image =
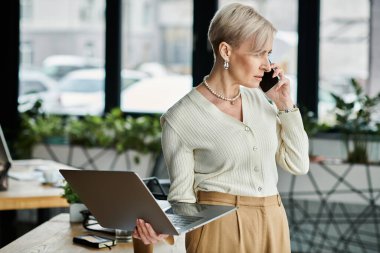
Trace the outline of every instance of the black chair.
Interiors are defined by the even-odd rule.
[[[167,193],[164,188],[164,187],[160,182],[160,180],[156,177],[151,177],[143,179],[144,182],[155,198],[159,200],[167,200]]]

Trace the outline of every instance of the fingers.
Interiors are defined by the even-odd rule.
[[[155,243],[159,241],[160,239],[159,237],[153,229],[151,225],[149,223],[145,223],[145,227],[148,234],[150,238],[150,241],[153,243]]]
[[[136,227],[132,234],[132,237],[136,238],[141,240],[141,238],[137,230],[137,227]]]
[[[281,79],[280,80],[277,84],[275,88],[276,91],[279,92],[281,92],[279,91],[286,93],[284,94],[288,94],[290,89],[290,83],[289,79],[288,79],[285,77]]]
[[[273,64],[272,62],[271,67],[274,71],[273,75],[272,76],[272,77],[276,77],[277,76],[281,79],[282,79],[284,75],[284,71],[283,70],[278,64],[274,63]]]
[[[158,235],[160,239],[165,239],[170,235],[166,234],[160,234]]]
[[[140,236],[140,238],[143,242],[145,244],[149,244],[151,243],[148,237],[148,234],[143,220],[139,219],[137,221],[137,230]]]
[[[135,230],[133,233],[133,237],[137,238],[143,241],[143,243],[147,245],[148,244],[156,243],[159,241],[161,241],[167,237],[169,236],[165,234],[161,234],[157,235],[153,228],[150,224],[145,222],[141,219],[137,219],[136,224],[137,225]]]
[[[276,85],[274,90],[279,91],[283,90],[284,91],[289,89],[290,85],[290,80],[284,75],[284,71],[279,65],[275,63],[271,63],[271,67],[274,71],[274,72],[272,76],[273,77],[279,76],[279,81]]]

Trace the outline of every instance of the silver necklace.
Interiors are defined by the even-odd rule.
[[[210,87],[206,80],[208,77],[208,75],[207,75],[203,78],[203,82],[205,86],[212,94],[218,98],[223,100],[228,101],[233,105],[235,104],[235,102],[240,96],[241,95],[240,90],[236,96],[232,98],[228,98],[221,94],[219,94]]]

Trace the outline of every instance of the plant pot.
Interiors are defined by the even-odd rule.
[[[69,205],[70,217],[70,222],[82,222],[83,220],[83,216],[80,212],[84,210],[87,210],[87,208],[84,204],[80,203],[73,203]]]
[[[58,144],[56,145],[63,144],[68,144],[68,140],[67,137],[61,136],[52,136],[44,138],[44,143],[49,144]]]

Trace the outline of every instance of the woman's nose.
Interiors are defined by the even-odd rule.
[[[266,72],[272,71],[271,70],[271,64],[269,60],[267,61],[263,64],[262,65],[262,69]]]

